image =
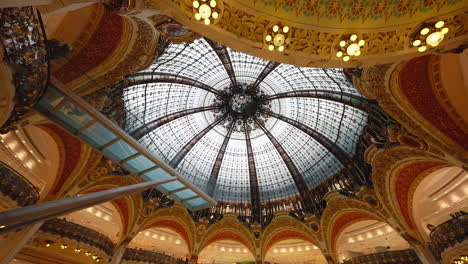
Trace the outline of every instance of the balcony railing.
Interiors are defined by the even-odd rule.
[[[464,213],[457,213],[457,216],[441,224],[431,231],[430,235],[431,243],[431,247],[433,251],[434,255],[440,259],[443,252],[446,249],[454,246],[458,243],[468,240],[468,214]]]
[[[34,204],[39,200],[40,196],[38,191],[33,184],[23,177],[17,172],[4,163],[0,162],[0,190],[4,195],[17,202],[20,207],[26,206]]]
[[[361,256],[355,257],[348,260],[344,261],[344,264],[377,264],[375,263],[382,264],[420,264],[421,262],[415,252],[411,248],[406,250],[400,250],[383,252],[377,253]]]
[[[55,218],[46,221],[40,228],[41,231],[51,234],[56,235],[90,245],[90,246],[101,250],[110,256],[112,255],[114,250],[115,246],[109,238],[93,230],[83,226],[61,219]]]
[[[168,264],[186,264],[189,262],[186,260],[184,260],[170,256],[160,253],[150,251],[141,249],[127,248],[123,256],[123,260],[141,262],[147,263]]]
[[[36,104],[43,93],[47,84],[49,75],[49,64],[47,44],[44,27],[40,15],[31,7],[24,7],[22,8],[6,8],[0,9],[0,39],[4,47],[6,60],[13,74],[13,79],[16,90],[16,100],[14,109],[11,116],[7,121],[0,129],[0,133],[7,133],[12,127],[18,121]]]

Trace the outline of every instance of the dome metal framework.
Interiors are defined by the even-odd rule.
[[[218,201],[252,205],[253,211],[260,211],[260,204],[298,196],[302,201],[312,200],[310,191],[341,172],[365,181],[360,165],[352,160],[359,137],[367,123],[369,100],[362,96],[344,74],[342,69],[305,68],[273,62],[235,51],[203,37],[191,43],[173,44],[146,70],[127,76],[125,80],[112,88],[111,93],[121,99],[112,101],[112,108],[121,107],[119,117],[113,117],[127,132],[158,157],[173,167],[186,178]]]

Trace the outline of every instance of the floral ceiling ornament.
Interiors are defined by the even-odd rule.
[[[273,26],[270,30],[270,31],[267,30],[264,37],[265,43],[270,51],[272,51],[276,50],[280,52],[284,51],[286,46],[290,43],[290,39],[289,36],[290,30],[289,26],[283,25],[282,25],[278,23]]]
[[[413,39],[412,46],[417,47],[419,52],[425,52],[429,48],[433,47],[437,47],[444,39],[445,35],[449,32],[449,28],[444,26],[445,22],[441,20],[432,25],[433,24],[429,24],[423,25],[423,28],[417,33]]]
[[[366,41],[362,39],[360,41],[357,34],[353,34],[349,36],[348,36],[339,42],[336,57],[341,58],[346,62],[349,61],[351,56],[355,56],[357,57],[361,55],[361,47],[365,46]]]
[[[217,21],[221,17],[222,11],[222,2],[219,0],[194,0],[192,3],[193,10],[195,19],[197,20],[204,21],[202,22],[206,25],[210,25],[213,21],[213,23]]]

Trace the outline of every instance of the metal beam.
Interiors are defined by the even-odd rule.
[[[342,163],[344,167],[353,169],[353,170],[357,175],[360,179],[361,183],[365,183],[366,181],[361,169],[344,150],[340,148],[337,144],[326,137],[319,132],[312,128],[302,123],[284,116],[274,113],[270,111],[260,110],[263,113],[276,118],[285,122],[293,126],[302,131],[314,139],[323,146],[329,151]]]
[[[226,47],[212,40],[205,38],[205,39],[208,43],[213,49],[218,56],[222,63],[230,79],[233,86],[234,86],[237,90],[238,86],[235,74],[229,53]]]
[[[253,85],[252,84],[252,88],[257,88],[260,83],[281,63],[270,61],[268,63],[257,78]]]
[[[235,122],[233,121],[230,126],[221,146],[219,150],[214,164],[211,171],[210,177],[208,183],[208,189],[207,193],[211,196],[213,196],[214,191],[219,174],[222,163],[227,146],[234,128]]]
[[[174,157],[168,164],[174,168],[178,168],[177,167],[183,159],[198,142],[202,138],[212,129],[222,121],[224,120],[224,115],[223,117],[217,120],[211,124],[201,131],[188,142]]]
[[[159,83],[172,83],[183,84],[199,88],[223,97],[226,96],[221,92],[212,87],[196,80],[186,77],[174,74],[167,73],[153,72],[140,72],[142,73],[137,73],[127,76],[126,79],[127,81],[122,83],[125,87],[132,86],[140,84]]]
[[[210,106],[206,107],[201,107],[183,110],[163,116],[153,120],[152,121],[137,128],[128,134],[137,140],[141,139],[143,137],[147,134],[160,127],[170,122],[182,117],[200,112],[218,109],[220,107],[214,106]]]
[[[368,112],[371,104],[368,99],[355,95],[347,93],[337,92],[339,91],[323,90],[316,90],[310,89],[312,90],[299,90],[286,92],[272,95],[267,97],[265,100],[272,100],[284,98],[298,97],[311,98],[323,99],[342,103],[366,112]]]
[[[138,193],[161,184],[173,181],[177,179],[176,177],[169,177],[164,179],[145,182],[117,188],[72,197],[63,199],[45,202],[38,204],[0,212],[0,233],[17,229],[21,227],[41,221],[60,216],[79,210],[126,196],[131,194]]]
[[[254,155],[251,143],[250,135],[250,131],[248,130],[248,126],[244,121],[244,131],[246,140],[247,154],[248,159],[249,179],[251,195],[252,213],[253,218],[252,221],[254,222],[256,221],[260,223],[261,209],[260,192],[256,170]]]

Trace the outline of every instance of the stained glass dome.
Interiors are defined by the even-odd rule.
[[[354,87],[340,69],[306,68],[272,62],[233,50],[207,39],[198,39],[191,43],[173,44],[147,69],[127,77],[123,91],[123,103],[126,114],[125,130],[159,158],[175,168],[178,172],[216,200],[237,203],[266,202],[302,195],[342,171],[355,152],[357,141],[367,121],[367,115],[361,106],[366,100]]]

